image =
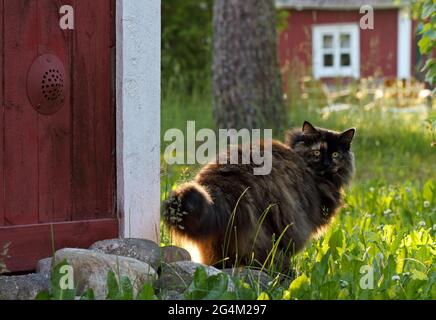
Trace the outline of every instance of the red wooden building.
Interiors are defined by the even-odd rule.
[[[6,266],[11,272],[33,270],[39,259],[51,256],[54,250],[65,247],[86,247],[98,240],[120,236],[141,237],[156,239],[155,226],[159,219],[159,134],[160,70],[160,1],[70,0],[0,0],[0,108],[0,250],[6,243],[10,244]],[[62,28],[60,22],[65,12],[64,6],[70,7],[74,26],[70,29]],[[149,154],[154,147],[156,156]]]
[[[281,66],[289,69],[296,65],[304,65],[307,73],[311,73],[316,79],[323,78],[351,77],[355,78],[372,76],[387,77],[409,78],[416,75],[421,64],[417,46],[416,31],[417,24],[411,19],[409,1],[376,0],[276,0],[277,6],[282,9],[289,10],[288,27],[280,34],[279,51]],[[373,28],[368,28],[366,16],[371,9],[373,16]],[[362,17],[364,26],[360,26]]]

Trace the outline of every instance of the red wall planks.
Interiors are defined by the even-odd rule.
[[[112,11],[111,2],[106,0],[90,1],[75,0],[76,23],[77,28],[74,34],[73,73],[74,84],[72,89],[74,114],[73,119],[73,179],[72,183],[75,218],[85,219],[112,216],[114,212],[114,186],[113,182],[115,178],[114,159],[114,113],[106,106],[114,104],[111,71],[108,67],[111,63],[110,54],[101,55],[100,52],[108,52],[113,45],[112,40],[114,32],[114,22],[111,15]]]
[[[37,260],[51,254],[49,223],[57,223],[56,246],[86,247],[94,241],[118,236],[118,230],[115,212],[115,94],[114,80],[115,18],[115,2],[104,0],[87,1],[73,0],[42,0],[36,1],[20,0],[8,1],[0,0],[1,15],[0,26],[5,26],[0,43],[0,62],[3,85],[0,90],[2,113],[0,117],[0,180],[0,248],[4,243],[12,242],[8,266],[11,271],[20,271],[33,269]],[[64,63],[70,82],[63,107],[53,115],[42,115],[34,110],[27,98],[27,72],[35,58],[44,53],[56,54]],[[71,3],[75,11],[75,30],[60,30],[59,25],[59,6]]]
[[[65,103],[58,112],[50,116],[38,114],[38,188],[39,222],[45,223],[50,222],[68,221],[71,217],[71,125],[71,107],[68,89]],[[54,22],[59,20],[58,6],[55,0],[38,0],[37,13],[38,17],[44,17],[44,23],[39,23],[37,32],[40,53],[54,53],[62,60],[66,68],[66,72],[70,73],[70,59],[69,55],[72,44],[72,33],[61,29]]]
[[[51,224],[41,224],[13,227],[0,227],[0,244],[10,242],[9,255],[11,258],[6,261],[7,269],[12,271],[31,270],[35,268],[37,261],[43,258],[51,257],[53,252],[52,243],[55,245],[55,250],[70,247],[76,247],[87,248],[93,243],[99,240],[104,239],[116,238],[118,234],[118,222],[114,219],[100,219],[100,220],[68,222]],[[52,227],[54,236],[52,239]]]
[[[4,37],[3,24],[3,10],[4,0],[0,0],[0,82],[0,106],[1,110],[0,115],[0,227],[4,225],[4,185],[3,181],[4,173],[3,161],[4,153],[4,118],[4,112],[3,114],[4,106],[3,94],[4,86],[4,80],[3,76],[4,74],[3,57],[4,53],[3,46]]]
[[[304,64],[306,68],[310,68],[312,63],[312,33],[311,28],[313,24],[334,23],[359,23],[361,16],[358,10],[352,11],[342,11],[334,10],[330,11],[316,10],[306,10],[302,11],[290,11],[289,24],[287,29],[281,33],[279,44],[279,54],[282,67],[283,66],[294,61],[299,65]],[[398,11],[395,9],[387,9],[385,10],[374,10],[374,16],[375,26],[374,30],[360,30],[361,76],[365,77],[379,73],[384,76],[395,77],[397,73],[397,17]]]
[[[4,1],[4,66],[4,80],[5,84],[4,97],[4,166],[5,204],[5,216],[6,224],[16,225],[38,223],[38,115],[29,105],[26,88],[27,71],[32,62],[37,56],[38,41],[35,32],[38,28],[37,1],[13,0],[15,1]]]

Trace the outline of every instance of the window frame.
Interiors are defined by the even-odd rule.
[[[312,26],[312,42],[313,74],[316,79],[327,77],[351,77],[358,78],[360,75],[360,35],[358,23],[348,23],[346,24],[320,24]],[[350,48],[340,48],[340,35],[345,33],[346,34],[350,34]],[[333,47],[330,49],[323,48],[323,35],[333,35]],[[333,53],[333,67],[328,67],[324,66],[323,61],[323,55],[329,53]],[[340,66],[341,53],[349,53],[351,62],[349,66]]]

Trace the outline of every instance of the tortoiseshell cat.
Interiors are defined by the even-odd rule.
[[[203,167],[193,181],[181,185],[170,197],[165,205],[164,218],[180,245],[187,240],[197,245],[202,256],[202,263],[222,266],[225,257],[225,266],[253,263],[253,257],[260,263],[264,262],[272,248],[274,239],[282,237],[278,245],[279,250],[289,256],[302,249],[310,238],[321,231],[327,226],[341,205],[341,189],[350,182],[354,169],[354,158],[350,148],[356,129],[349,129],[341,133],[312,126],[309,122],[305,122],[302,129],[294,129],[287,132],[285,144],[277,141],[272,141],[272,171],[268,176],[253,175],[254,164],[237,165],[212,163]]]

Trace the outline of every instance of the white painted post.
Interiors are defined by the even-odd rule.
[[[412,23],[410,15],[410,10],[407,8],[400,8],[398,11],[398,36],[397,41],[398,45],[397,52],[397,77],[401,79],[406,78],[410,78],[411,74],[411,58],[412,50],[411,46],[412,38]]]
[[[120,236],[125,237],[145,238],[159,242],[160,200],[160,45],[161,41],[160,0],[117,0],[116,12],[117,42],[116,76],[117,104],[117,208],[120,218]]]

